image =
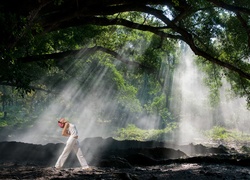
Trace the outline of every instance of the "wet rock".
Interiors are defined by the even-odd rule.
[[[205,162],[210,163],[222,163],[235,164],[245,166],[250,166],[250,161],[248,155],[236,154],[228,154],[228,148],[221,146],[214,148],[207,147],[201,144],[197,145],[190,144],[183,146],[174,146],[180,150],[178,150],[164,146],[168,145],[158,142],[159,147],[155,147],[155,144],[151,142],[125,141],[118,141],[111,138],[104,139],[100,138],[88,138],[80,145],[89,164],[94,166],[105,167],[130,168],[133,166],[147,166],[160,164],[181,163],[201,163]],[[0,162],[11,162],[28,166],[38,165],[43,166],[53,166],[58,158],[58,153],[61,152],[65,145],[64,143],[40,145],[17,142],[0,142]],[[79,163],[74,153],[72,151],[65,164],[65,168],[74,167],[79,167]],[[187,152],[193,156],[193,158],[191,158],[183,152]],[[173,143],[169,145],[174,147]],[[214,154],[218,156],[210,156]]]
[[[118,179],[123,180],[139,180],[137,176],[129,173],[117,173],[116,176]]]
[[[171,148],[164,148],[160,147],[158,148],[146,148],[139,150],[139,153],[143,154],[154,159],[158,160],[171,159],[184,158],[189,157],[186,154],[179,150],[169,149]]]
[[[208,150],[208,153],[215,154],[228,154],[229,149],[222,145],[220,145],[216,148],[212,147],[213,148],[208,148],[207,152]]]
[[[117,157],[111,157],[113,158],[99,160],[101,161],[98,163],[99,168],[100,167],[108,167],[123,168],[131,168],[133,167],[126,159]]]
[[[200,144],[196,145],[193,145],[192,143],[188,145],[184,145],[180,146],[180,150],[184,152],[188,155],[190,156],[199,155],[207,154],[208,152],[207,147],[204,146]]]
[[[158,164],[158,161],[147,156],[143,154],[139,154],[141,153],[137,154],[132,154],[127,156],[126,158],[130,164],[134,165],[145,166],[155,165]]]
[[[244,153],[250,153],[250,148],[249,147],[244,145],[245,146],[242,146],[240,150]]]

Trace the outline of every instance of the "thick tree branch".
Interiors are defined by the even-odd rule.
[[[106,1],[86,0],[82,1],[76,0],[64,0],[61,5],[55,5],[55,0],[25,0],[25,2],[18,0],[11,0],[0,2],[3,8],[3,12],[8,12],[9,10],[13,13],[20,16],[29,17],[30,13],[38,7],[43,7],[38,10],[35,17],[31,22],[41,25],[41,27],[49,31],[59,29],[64,26],[65,27],[75,26],[76,24],[81,25],[91,24],[98,25],[121,25],[132,28],[152,32],[162,37],[180,39],[186,42],[191,48],[196,55],[204,57],[211,62],[238,73],[240,76],[250,80],[250,74],[229,63],[221,61],[221,60],[214,57],[197,45],[195,43],[195,39],[192,32],[177,25],[180,19],[187,16],[187,13],[192,11],[192,5],[187,4],[185,0],[179,0],[179,5],[175,4],[173,0],[125,0],[112,0]],[[148,14],[150,14],[163,21],[168,28],[171,28],[172,32],[171,34],[166,34],[158,28],[145,25],[140,25],[121,19],[109,19],[101,18],[102,15],[113,15],[116,13],[127,12],[131,12],[133,11],[142,12]],[[241,13],[248,16],[250,15],[250,9],[248,8],[229,4],[219,0],[206,0],[216,7],[220,7],[223,9],[237,13]],[[152,5],[168,6],[169,9],[177,14],[176,19],[172,21],[166,17],[162,11],[158,9],[154,9]],[[67,52],[61,53],[61,56],[68,55],[66,54],[72,52]],[[43,55],[46,60],[47,55]],[[112,54],[110,51],[105,52]],[[101,47],[98,51],[102,51]],[[60,56],[60,54],[58,54],[54,56]],[[15,3],[15,9],[13,6]],[[42,4],[46,6],[41,6]]]
[[[224,2],[220,0],[207,0],[207,1],[212,3],[218,7],[220,7],[224,9],[226,9],[233,12],[237,13],[239,12],[250,15],[250,9],[234,5],[231,5]]]
[[[141,68],[152,71],[152,69],[151,68],[137,62],[129,60],[118,53],[114,51],[101,46],[95,46],[91,48],[85,48],[77,50],[71,50],[58,53],[49,54],[32,56],[28,56],[21,58],[17,59],[17,61],[24,63],[39,61],[49,60],[52,59],[56,61],[59,61],[69,56],[75,56],[76,54],[84,52],[83,56],[88,56],[98,51],[101,51],[105,53],[109,54],[118,60],[119,60],[125,64],[131,66],[132,66],[135,68]]]
[[[83,17],[85,18],[80,18],[73,21],[66,22],[58,24],[59,25],[53,28],[55,29],[51,29],[50,27],[50,31],[53,31],[70,27],[74,27],[86,25],[90,24],[95,25],[103,26],[114,25],[121,25],[132,29],[136,29],[138,30],[151,32],[164,38],[168,38],[175,39],[183,40],[182,36],[178,35],[171,34],[161,31],[162,29],[166,29],[169,27],[153,27],[148,25],[144,25],[137,23],[132,22],[124,19],[119,18],[111,19],[104,17]]]
[[[26,89],[28,88],[26,87],[25,87],[18,85],[14,83],[10,83],[0,82],[0,85],[6,86],[15,87]],[[29,89],[37,90],[42,91],[49,93],[53,93],[51,92],[53,91],[49,90],[43,88],[32,86],[28,86]]]
[[[151,14],[160,19],[176,32],[180,33],[181,36],[182,34],[183,39],[190,47],[195,54],[204,58],[211,62],[216,64],[222,67],[224,67],[237,73],[238,75],[247,79],[250,80],[250,74],[245,72],[244,71],[229,63],[219,60],[219,59],[212,56],[206,52],[199,48],[195,45],[194,40],[191,34],[183,28],[179,27],[170,20],[165,16],[164,15],[162,11],[154,9],[149,7],[145,7],[145,8],[143,11]]]

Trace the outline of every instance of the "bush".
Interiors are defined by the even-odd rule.
[[[204,132],[204,135],[209,138],[213,140],[217,140],[232,141],[249,141],[250,139],[250,135],[248,134],[246,134],[236,130],[231,130],[227,129],[224,127],[218,126],[214,126],[213,128],[209,130]]]
[[[149,129],[147,130],[141,129],[137,127],[133,124],[129,124],[126,128],[121,128],[116,131],[116,135],[114,138],[118,140],[130,140],[147,141],[152,140],[159,141],[163,141],[171,138],[172,134],[177,127],[176,124],[169,124],[169,126],[164,129]]]

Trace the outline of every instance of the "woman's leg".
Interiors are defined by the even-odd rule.
[[[75,152],[78,159],[83,169],[84,168],[88,168],[89,167],[85,158],[84,157],[80,148],[79,142],[76,138],[76,140],[74,144],[74,148],[73,146],[74,152]]]
[[[59,157],[55,165],[56,168],[62,168],[64,164],[72,149],[74,145],[74,138],[69,137],[69,139],[68,139],[65,147],[62,153]]]

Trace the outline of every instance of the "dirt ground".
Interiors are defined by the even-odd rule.
[[[10,163],[3,163],[0,167],[0,179],[33,179],[42,180],[47,179],[51,180],[60,179],[80,179],[91,180],[95,179],[100,180],[113,180],[117,179],[126,180],[165,180],[169,179],[174,180],[204,180],[222,180],[220,179],[229,180],[233,180],[237,179],[241,180],[246,179],[250,179],[250,169],[247,167],[223,164],[201,164],[191,163],[177,164],[163,165],[151,166],[139,167],[116,169],[118,168],[108,168],[92,167],[92,170],[88,171],[84,171],[79,168],[68,168],[59,170],[55,170],[51,167],[44,167],[33,165],[21,165]]]

